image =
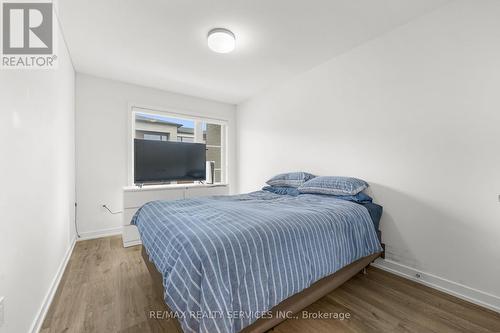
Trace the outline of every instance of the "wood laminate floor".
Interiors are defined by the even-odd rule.
[[[121,236],[77,242],[74,250],[54,299],[42,327],[41,333],[58,332],[169,332],[172,324],[169,320],[148,319],[150,311],[161,311],[165,309],[162,300],[153,294],[151,280],[141,256],[140,246],[123,249]],[[350,319],[309,319],[301,318],[288,320],[273,329],[272,333],[333,332],[473,332],[500,332],[500,314],[488,310],[375,268],[369,268],[367,275],[359,274],[333,292],[307,308],[309,314],[319,313],[350,314]]]

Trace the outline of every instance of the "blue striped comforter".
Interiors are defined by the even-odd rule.
[[[260,191],[242,195],[209,197],[184,200],[150,202],[139,209],[132,221],[138,227],[143,244],[152,261],[163,276],[163,284],[165,288],[165,302],[178,315],[184,332],[237,332],[249,325],[278,303],[308,287],[313,283],[362,257],[382,251],[367,209],[358,204],[323,195],[303,194],[295,197]]]

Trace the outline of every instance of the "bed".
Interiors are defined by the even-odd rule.
[[[131,222],[138,227],[142,242],[145,261],[168,307],[178,319],[179,329],[185,332],[264,332],[286,319],[290,313],[295,313],[328,293],[360,271],[382,253],[378,231],[378,220],[374,224],[373,211],[362,205],[330,196],[313,194],[302,194],[297,196],[283,195],[262,191],[242,195],[209,197],[170,201],[155,201],[148,203],[139,209]]]

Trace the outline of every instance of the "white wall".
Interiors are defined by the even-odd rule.
[[[27,332],[31,330],[35,320],[38,316],[57,275],[58,271],[74,241],[74,202],[75,198],[74,171],[74,71],[62,37],[59,32],[57,54],[60,67],[53,70],[0,70],[0,174],[2,178],[2,189],[0,193],[0,297],[5,295],[5,323],[0,328],[0,332],[10,333]]]
[[[500,308],[500,203],[498,197],[500,190],[500,1],[476,0],[454,2],[326,63],[278,87],[273,88],[238,106],[238,184],[241,192],[258,189],[267,178],[279,172],[303,169],[321,175],[344,175],[360,177],[370,182],[374,199],[384,206],[385,211],[381,225],[388,258],[400,263],[479,290]]]
[[[230,141],[229,152],[229,181],[231,185],[235,183],[236,176],[235,145],[235,105],[221,103],[198,98],[100,78],[78,73],[76,80],[76,145],[78,221],[79,230],[82,236],[91,236],[107,232],[115,232],[122,226],[122,214],[112,215],[102,208],[102,204],[107,204],[115,211],[122,211],[122,187],[127,186],[128,162],[128,120],[130,104],[148,106],[182,112],[188,114],[228,120]]]

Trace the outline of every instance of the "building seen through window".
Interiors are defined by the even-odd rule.
[[[164,115],[149,113],[135,112],[135,138],[139,139],[161,141],[169,141],[193,143],[202,143],[206,144],[206,158],[207,162],[211,161],[214,165],[214,182],[217,183],[225,182],[225,151],[224,138],[225,130],[224,125],[213,123],[209,121],[195,120],[170,117]]]

